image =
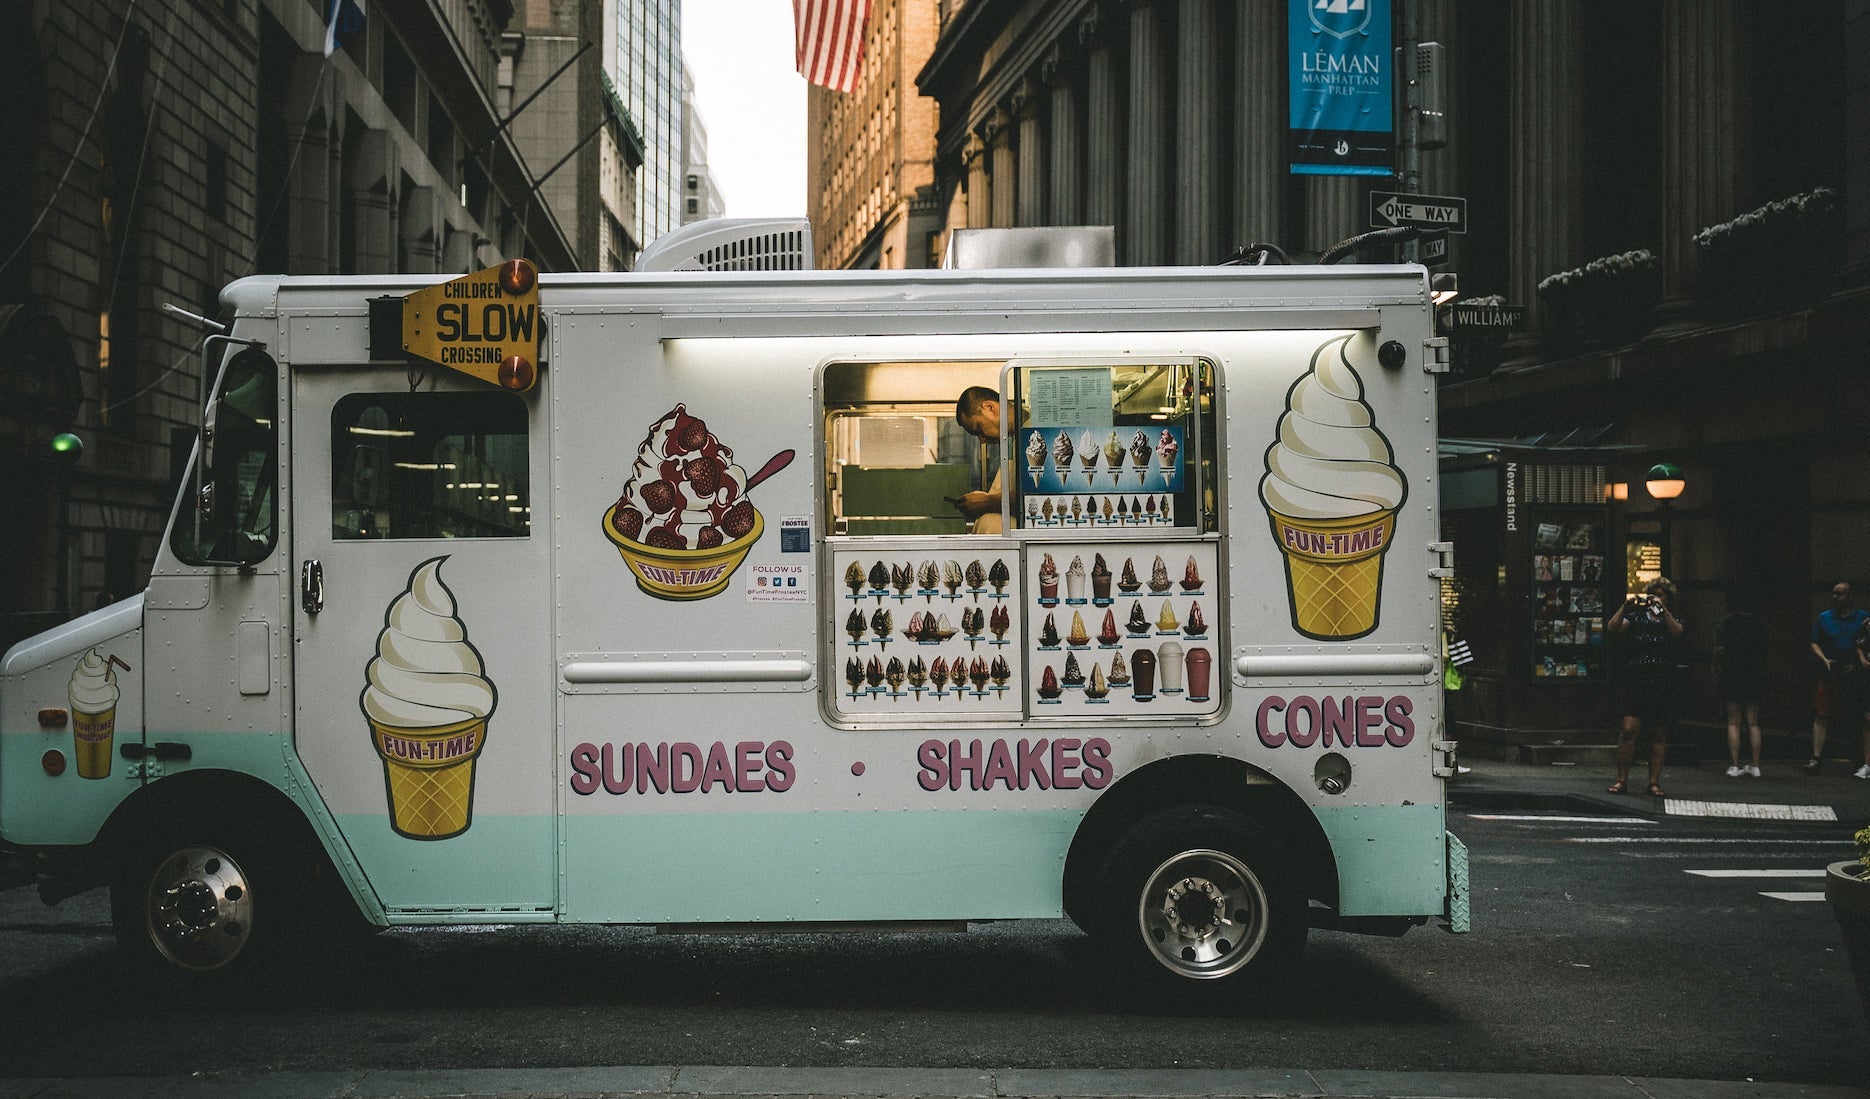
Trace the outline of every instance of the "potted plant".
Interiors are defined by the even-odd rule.
[[[1823,187],[1772,202],[1696,232],[1693,238],[1699,258],[1704,311],[1717,320],[1793,306],[1824,296],[1843,256],[1844,220],[1841,196],[1831,188]]]
[[[1661,275],[1658,259],[1649,249],[1640,249],[1592,260],[1580,267],[1550,275],[1538,284],[1537,290],[1541,303],[1541,326],[1544,337],[1554,349],[1565,351],[1591,350],[1634,342],[1651,328],[1654,310],[1661,296]]]
[[[1832,863],[1826,870],[1826,896],[1839,923],[1847,950],[1850,956],[1860,999],[1867,1017],[1870,1017],[1870,826],[1854,834],[1859,858]]]

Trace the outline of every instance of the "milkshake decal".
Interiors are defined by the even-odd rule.
[[[68,699],[73,720],[74,750],[78,774],[86,779],[102,779],[110,776],[115,714],[121,691],[116,682],[114,668],[130,670],[129,666],[114,655],[106,656],[94,647],[86,652],[74,668],[68,687]]]
[[[372,742],[383,764],[392,828],[405,837],[424,840],[445,839],[462,833],[470,827],[475,771],[497,701],[497,689],[486,676],[479,652],[468,639],[453,594],[438,575],[444,556],[418,564],[411,574],[406,589],[387,609],[375,656],[368,664],[360,705],[369,726]]]
[[[1286,410],[1278,423],[1278,440],[1267,449],[1260,492],[1269,514],[1273,538],[1286,559],[1289,601],[1294,627],[1305,636],[1323,640],[1345,640],[1367,635],[1377,627],[1383,557],[1393,540],[1396,514],[1406,496],[1406,482],[1363,394],[1363,382],[1350,360],[1353,335],[1328,341],[1314,352],[1310,368],[1288,391]]]
[[[640,445],[621,497],[604,514],[603,528],[646,594],[678,602],[710,597],[725,589],[731,576],[763,533],[763,519],[745,494],[792,461],[793,450],[781,451],[751,476],[734,460],[733,452],[709,432],[704,421],[687,413],[681,403],[656,422]]]

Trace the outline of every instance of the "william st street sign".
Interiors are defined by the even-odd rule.
[[[1504,330],[1517,329],[1524,326],[1527,308],[1522,305],[1502,305],[1459,303],[1448,306],[1448,321],[1451,327],[1470,331],[1481,330]]]
[[[1373,191],[1370,195],[1370,224],[1377,228],[1391,228],[1401,226],[1414,226],[1426,229],[1439,229],[1457,233],[1466,233],[1466,198],[1447,196],[1435,196]]]

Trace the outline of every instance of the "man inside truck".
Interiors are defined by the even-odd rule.
[[[1000,396],[997,391],[983,386],[972,386],[963,391],[956,403],[955,420],[961,428],[986,444],[999,446],[1002,428]],[[954,507],[971,520],[968,532],[978,534],[997,534],[1003,531],[1002,508],[1002,475],[997,466],[988,490],[967,492],[954,501]]]

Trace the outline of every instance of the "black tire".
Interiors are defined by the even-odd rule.
[[[272,839],[267,829],[251,824],[238,827],[223,824],[162,829],[133,843],[120,860],[111,884],[112,921],[117,943],[131,969],[148,975],[166,972],[202,982],[240,983],[285,959],[295,941],[302,941],[308,896],[305,874],[293,874],[284,846]]]
[[[1290,975],[1304,947],[1308,926],[1305,900],[1286,849],[1251,818],[1235,811],[1211,807],[1185,807],[1161,811],[1136,822],[1115,841],[1099,875],[1094,902],[1102,912],[1093,923],[1100,937],[1153,990],[1171,989],[1207,995],[1274,983]]]

